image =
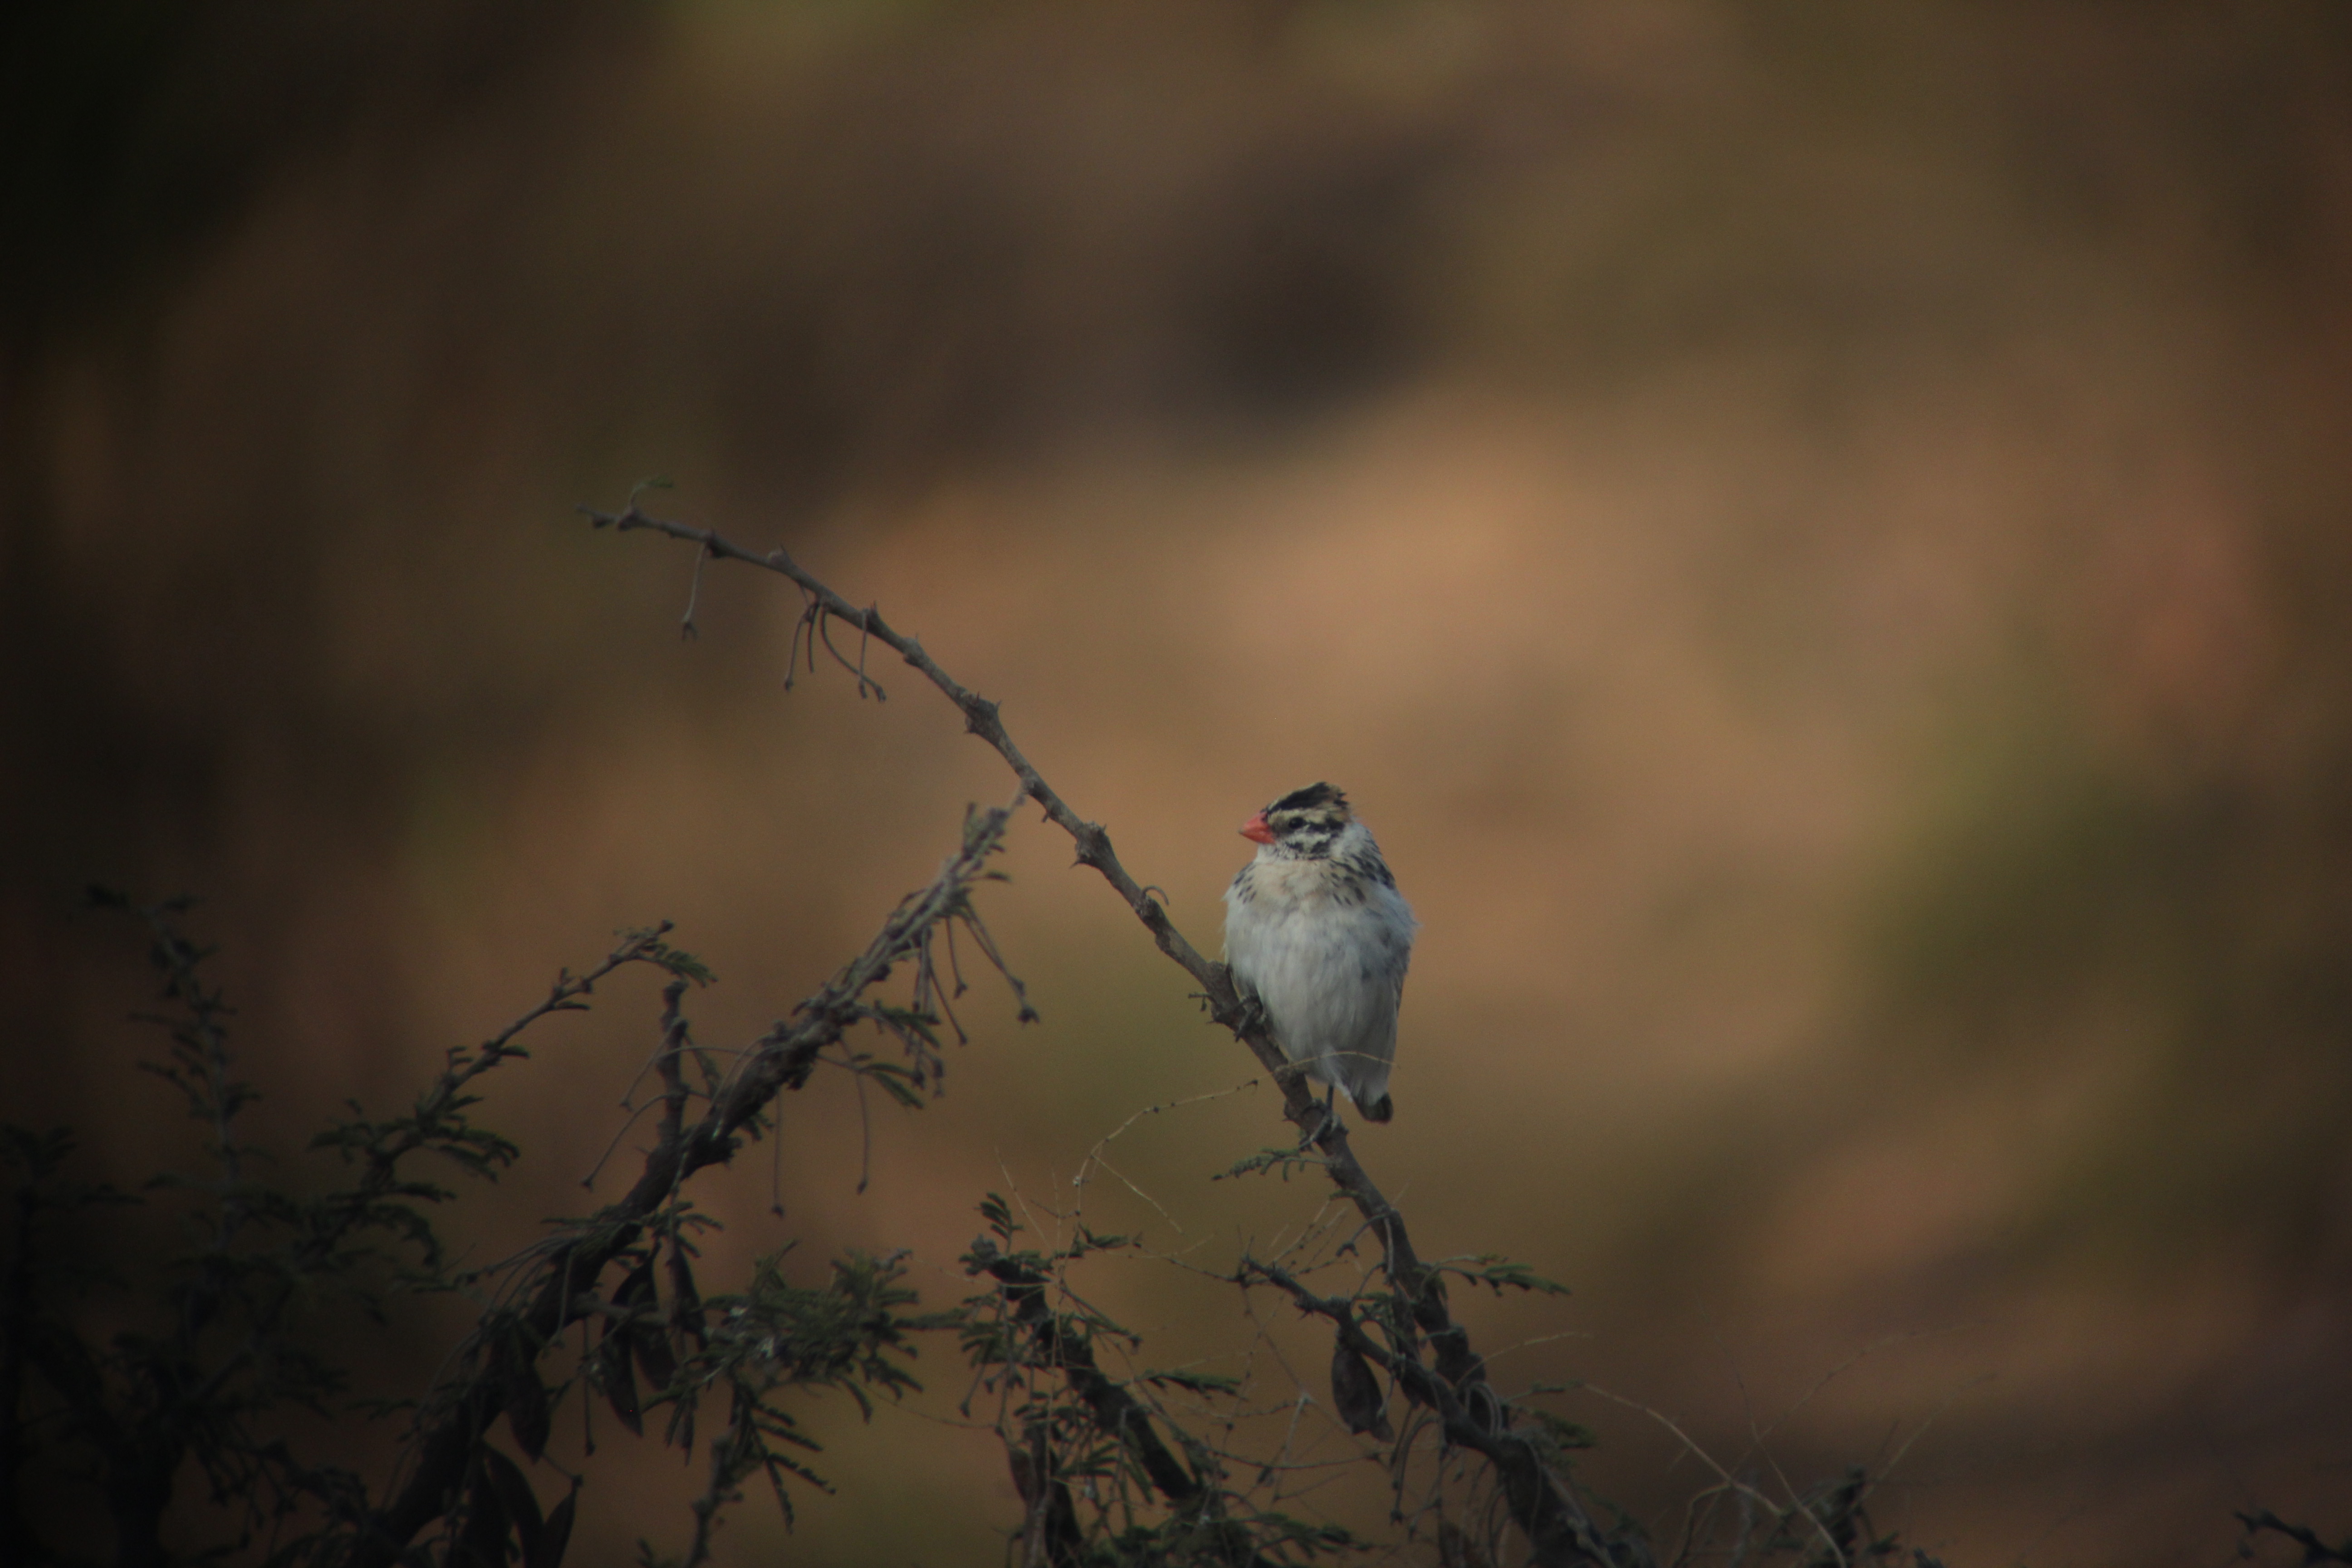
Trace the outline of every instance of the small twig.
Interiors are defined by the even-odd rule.
[[[814,598],[803,589],[803,606],[793,624],[789,638],[786,674],[784,687],[788,692],[794,689],[800,656],[802,635],[810,626],[812,616],[816,611]],[[810,672],[814,673],[813,643]]]
[[[1182,1226],[1151,1195],[1106,1160],[1098,1159],[1094,1162],[1103,1170],[1108,1172],[1137,1196],[1147,1204],[1181,1235],[1185,1233]]]
[[[1118,1127],[1095,1144],[1070,1182],[1074,1189],[1083,1189],[1089,1178],[1089,1168],[1097,1166],[1109,1172],[1161,1215],[1181,1235],[1184,1229],[1160,1204],[1108,1163],[1103,1153],[1108,1145],[1145,1118],[1189,1106],[1226,1098],[1250,1086],[1245,1084],[1232,1089],[1149,1106],[1130,1115]]]
[[[786,1211],[782,1202],[781,1179],[781,1162],[782,1136],[769,1139],[771,1149],[771,1202],[770,1210],[772,1216],[780,1220],[786,1217]],[[754,1122],[749,1124],[756,1136],[758,1125]]]
[[[870,640],[870,620],[877,606],[870,605],[860,618],[861,637],[860,652],[856,671],[861,697],[869,681],[866,672],[866,657]],[[872,685],[877,703],[887,700],[887,695],[878,680],[872,680]]]
[[[688,602],[681,620],[680,629],[682,640],[694,640],[699,637],[695,619],[695,613],[703,565],[710,558],[708,550],[697,553],[690,583]]]
[[[852,1071],[861,1121],[861,1152],[860,1174],[856,1189],[856,1194],[863,1195],[868,1188],[870,1178],[870,1160],[872,1135],[869,1111],[866,1088],[866,1075],[853,1067]]]
[[[629,1115],[615,1131],[590,1170],[580,1180],[580,1184],[586,1190],[593,1191],[595,1180],[637,1121],[653,1109],[657,1102],[648,1101],[646,1105],[629,1108]]]
[[[1686,1451],[1714,1471],[1722,1485],[1737,1494],[1750,1498],[1782,1520],[1801,1515],[1817,1534],[1835,1563],[1843,1565],[1847,1557],[1823,1522],[1790,1488],[1790,1502],[1785,1507],[1731,1474],[1673,1419],[1652,1407],[1587,1382],[1581,1386],[1602,1398],[1648,1416],[1675,1437]]]

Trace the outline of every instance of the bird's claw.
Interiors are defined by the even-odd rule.
[[[1302,1154],[1311,1148],[1329,1131],[1339,1123],[1335,1102],[1336,1090],[1328,1090],[1326,1098],[1317,1109],[1319,1113],[1302,1124],[1302,1134],[1298,1148]]]
[[[1262,998],[1254,994],[1245,994],[1240,997],[1240,1010],[1236,1026],[1238,1032],[1244,1035],[1255,1033],[1271,1037],[1272,1031],[1270,1016]]]

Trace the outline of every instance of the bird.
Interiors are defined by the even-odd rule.
[[[1227,889],[1224,952],[1234,983],[1245,1006],[1261,1009],[1276,1046],[1315,1081],[1344,1092],[1368,1120],[1386,1124],[1394,1111],[1388,1083],[1394,1055],[1402,994],[1418,922],[1400,892],[1376,843],[1340,790],[1320,781],[1284,795],[1256,813],[1238,831],[1259,847]]]

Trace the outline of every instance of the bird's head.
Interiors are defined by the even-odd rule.
[[[1318,783],[1282,796],[1255,815],[1240,830],[1243,836],[1262,846],[1275,847],[1298,855],[1313,855],[1324,852],[1354,818],[1343,793],[1327,783]]]

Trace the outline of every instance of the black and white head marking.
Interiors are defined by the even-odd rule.
[[[1343,792],[1328,784],[1319,782],[1286,795],[1265,808],[1265,822],[1276,837],[1271,849],[1283,858],[1315,858],[1328,857],[1334,844],[1354,818]]]

